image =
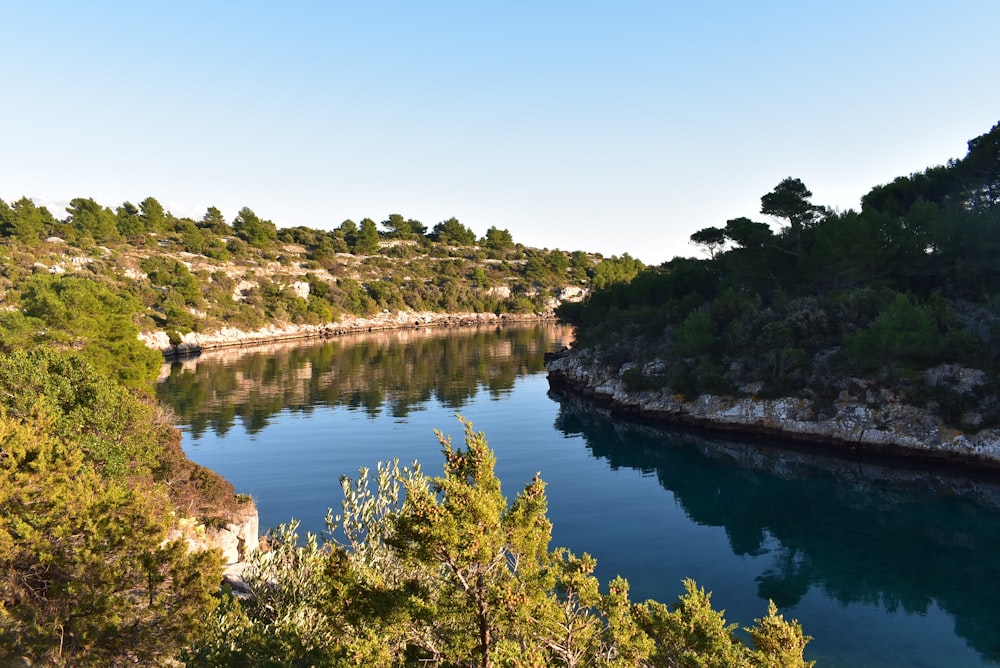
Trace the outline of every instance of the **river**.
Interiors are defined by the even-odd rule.
[[[729,621],[747,625],[765,613],[769,597],[787,618],[797,618],[813,639],[805,654],[823,666],[987,666],[1000,662],[1000,485],[938,471],[827,457],[766,442],[748,442],[615,420],[584,401],[554,395],[548,388],[542,355],[571,341],[570,328],[548,324],[478,330],[412,329],[307,342],[218,351],[164,366],[157,396],[176,412],[188,457],[221,473],[258,502],[264,528],[297,518],[305,531],[321,532],[327,507],[340,508],[339,477],[397,456],[403,464],[418,459],[428,474],[439,475],[442,462],[434,428],[461,440],[460,414],[486,433],[498,459],[497,470],[509,499],[539,470],[546,483],[554,546],[595,555],[603,583],[619,573],[631,581],[633,598],[672,602],[683,590],[680,580],[690,577],[709,590]]]

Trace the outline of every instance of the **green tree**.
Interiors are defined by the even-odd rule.
[[[869,371],[884,368],[891,370],[905,369],[934,358],[943,344],[942,334],[931,310],[908,295],[898,294],[869,327],[859,330],[845,338],[845,345],[849,356],[860,363],[864,369]]]
[[[786,622],[774,609],[749,632],[757,644],[755,649],[741,643],[720,613],[711,609],[710,596],[690,582],[673,609],[652,601],[637,605],[629,601],[627,582],[617,577],[603,596],[593,572],[597,562],[590,556],[549,549],[551,526],[547,518],[544,484],[537,476],[508,504],[494,471],[495,458],[484,437],[463,420],[465,449],[453,447],[450,439],[438,434],[445,459],[443,476],[428,479],[417,466],[400,469],[398,461],[378,465],[377,474],[363,468],[358,479],[342,478],[342,513],[328,513],[325,546],[314,535],[300,541],[294,522],[271,533],[270,553],[255,557],[245,576],[256,597],[241,603],[226,599],[210,622],[211,634],[186,657],[190,666],[366,665],[388,668],[402,665],[575,667],[622,668],[664,666],[729,666],[775,668],[777,660],[790,668],[802,668],[801,652],[807,641],[796,622]]]
[[[971,209],[982,211],[992,211],[1000,205],[1000,123],[996,123],[990,131],[969,141],[967,156],[958,164],[958,170],[964,186],[966,202]]]
[[[353,249],[357,242],[358,226],[353,220],[347,219],[340,224],[336,230],[344,241],[349,249]]]
[[[644,267],[643,263],[626,253],[620,257],[614,256],[603,260],[594,268],[593,288],[602,288],[618,283],[627,283],[637,276]]]
[[[16,238],[26,245],[33,246],[37,245],[48,229],[55,222],[46,207],[37,207],[29,198],[23,197],[10,206],[7,225],[0,223],[0,233]]]
[[[445,456],[444,476],[432,480],[430,485],[411,484],[406,487],[406,500],[391,542],[403,558],[430,570],[436,578],[438,627],[446,631],[442,639],[453,660],[475,655],[475,664],[487,668],[496,664],[503,654],[522,646],[531,635],[530,612],[533,600],[552,587],[546,566],[552,524],[547,520],[544,484],[536,475],[509,507],[494,472],[495,456],[487,446],[485,434],[473,432],[471,423],[464,422],[466,450],[453,448],[450,439],[438,434]]]
[[[154,198],[150,196],[140,202],[139,206],[145,229],[150,232],[163,233],[167,232],[167,214],[161,204]]]
[[[371,255],[378,251],[380,239],[376,225],[373,220],[366,218],[361,221],[352,250],[353,254],[366,255]]]
[[[703,248],[712,260],[722,251],[726,243],[727,237],[724,229],[713,227],[708,227],[697,231],[690,236],[690,241],[695,244]]]
[[[69,666],[161,665],[200,634],[204,620],[216,605],[211,593],[217,586],[220,560],[217,552],[188,552],[185,540],[166,540],[171,518],[161,490],[100,478],[88,465],[74,441],[54,436],[52,418],[42,409],[22,418],[12,418],[0,411],[0,664]]]
[[[48,344],[77,350],[101,372],[109,374],[128,386],[146,391],[162,363],[162,356],[142,343],[138,338],[139,329],[134,322],[143,308],[132,296],[115,294],[107,286],[81,277],[35,274],[19,286],[18,302],[22,310],[0,313],[0,350],[11,350],[17,347]]]
[[[119,233],[125,238],[131,241],[135,241],[143,237],[146,231],[145,221],[141,215],[139,209],[129,201],[125,201],[116,211],[116,226]]]
[[[739,246],[746,248],[758,248],[768,243],[773,237],[770,227],[765,223],[755,222],[745,217],[740,217],[735,219],[728,220],[724,229],[725,236]]]
[[[91,198],[74,198],[66,209],[69,214],[69,222],[72,229],[83,239],[89,239],[98,243],[108,243],[116,241],[119,237],[115,215],[107,208],[100,205]]]
[[[213,206],[209,206],[202,218],[198,223],[198,226],[208,230],[214,234],[224,236],[232,234],[233,230],[226,221],[221,211]]]
[[[387,229],[387,238],[404,239],[416,239],[425,235],[427,231],[427,227],[418,221],[411,219],[405,219],[401,214],[390,214],[387,219],[380,224]]]
[[[474,233],[457,219],[452,217],[435,225],[430,236],[432,240],[440,243],[458,246],[468,245],[472,245],[476,243],[476,237]]]
[[[64,440],[72,440],[80,449],[93,469],[108,478],[147,477],[160,465],[161,446],[153,406],[142,400],[132,391],[100,373],[78,353],[61,353],[49,347],[18,348],[0,356],[0,408],[11,418],[28,420],[38,406],[43,406],[52,423],[49,429],[54,436]]]
[[[488,229],[483,241],[483,245],[489,249],[501,251],[511,249],[515,246],[511,233],[506,229],[499,229],[494,226]]]
[[[276,226],[270,221],[260,219],[249,207],[243,207],[238,213],[233,222],[232,227],[235,233],[252,247],[264,249],[274,244],[278,238]]]

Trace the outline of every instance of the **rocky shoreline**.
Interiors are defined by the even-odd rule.
[[[264,344],[291,340],[334,337],[346,334],[410,328],[441,327],[500,326],[511,323],[545,321],[555,320],[554,313],[505,314],[485,313],[445,313],[404,311],[394,312],[384,311],[370,318],[358,317],[345,318],[337,322],[316,325],[272,324],[257,330],[249,331],[233,328],[225,328],[211,332],[191,332],[183,335],[179,343],[171,343],[168,333],[161,331],[141,333],[140,338],[147,346],[160,351],[168,358],[199,354],[203,350]]]
[[[664,424],[698,427],[748,436],[758,436],[823,448],[835,454],[877,456],[1000,474],[1000,430],[988,428],[971,434],[948,426],[923,409],[899,402],[888,392],[844,392],[828,409],[820,410],[810,399],[792,398],[763,399],[751,395],[739,397],[704,395],[692,400],[662,391],[628,391],[621,377],[635,364],[614,368],[599,364],[587,350],[573,350],[550,356],[546,363],[551,387],[588,397],[616,414]]]

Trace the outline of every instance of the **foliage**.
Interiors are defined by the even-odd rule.
[[[467,313],[547,313],[567,285],[588,289],[595,274],[595,259],[586,253],[529,249],[514,243],[509,231],[492,227],[477,245],[476,234],[452,217],[429,230],[420,222],[395,213],[382,222],[383,234],[372,219],[346,220],[330,232],[301,226],[281,230],[245,206],[229,226],[219,209],[210,206],[200,220],[174,216],[151,196],[137,205],[125,201],[113,211],[87,197],[74,199],[62,221],[24,197],[10,205],[0,200],[0,290],[11,308],[0,315],[4,349],[49,341],[75,350],[90,345],[95,363],[138,388],[151,381],[157,355],[133,339],[134,326],[145,332],[162,331],[174,346],[188,333],[234,328],[253,331],[267,324],[318,324],[334,322],[346,315],[369,316],[382,309]],[[636,261],[614,259],[598,273],[598,281],[625,279]],[[79,297],[84,308],[52,310],[51,305]]]
[[[101,374],[79,354],[62,353],[49,347],[16,350],[0,356],[0,409],[13,419],[27,420],[38,410],[45,410],[53,437],[74,442],[91,469],[106,479],[131,480],[144,484],[152,480],[166,483],[173,505],[187,515],[205,518],[225,516],[234,510],[232,486],[213,472],[196,465],[185,457],[180,447],[179,435],[159,407],[149,398]]]
[[[9,351],[17,348],[43,344],[76,350],[100,372],[111,375],[128,386],[145,389],[158,372],[161,357],[139,341],[135,320],[142,307],[129,295],[116,294],[102,283],[77,276],[55,276],[47,274],[36,274],[24,281],[18,288],[21,311],[8,311],[0,313],[1,350]]]
[[[351,248],[355,254],[366,255],[370,255],[377,252],[379,244],[379,237],[376,225],[371,219],[366,218],[361,221],[360,227],[358,229],[355,242]]]
[[[596,267],[592,292],[581,304],[561,306],[558,314],[577,325],[577,345],[594,349],[609,366],[657,364],[670,390],[687,395],[752,393],[767,396],[792,396],[829,401],[847,388],[850,377],[862,378],[874,389],[889,388],[901,399],[929,409],[951,424],[967,427],[963,415],[979,416],[976,429],[997,424],[996,394],[984,383],[960,400],[931,385],[926,370],[945,364],[972,366],[993,376],[1000,372],[1000,309],[995,295],[1000,294],[1000,208],[995,206],[1000,159],[1000,123],[989,132],[970,141],[967,157],[874,188],[863,198],[861,211],[836,212],[811,203],[812,192],[798,179],[789,176],[761,198],[760,212],[788,223],[776,233],[766,224],[742,217],[694,233],[691,240],[708,250],[708,259],[678,258],[615,280],[604,277],[607,260]],[[645,385],[633,372],[632,388]]]
[[[257,248],[267,248],[277,241],[277,227],[270,221],[260,219],[250,208],[244,207],[239,212],[233,222],[232,229],[237,235],[251,246]]]
[[[15,417],[0,409],[0,661],[6,665],[14,660],[58,666],[158,665],[198,636],[204,619],[216,605],[210,593],[217,584],[219,558],[216,552],[188,552],[185,540],[166,541],[166,532],[171,521],[163,492],[156,487],[136,486],[102,477],[89,465],[85,450],[66,435],[43,404],[26,415]]]
[[[749,632],[756,646],[744,645],[710,604],[708,594],[690,584],[673,609],[652,601],[639,604],[629,601],[627,582],[617,578],[603,595],[594,574],[595,559],[549,548],[551,532],[543,481],[537,476],[508,504],[494,472],[495,458],[484,437],[463,420],[465,449],[453,447],[450,439],[438,434],[445,460],[443,476],[427,478],[417,466],[400,468],[397,462],[362,471],[356,480],[342,478],[342,513],[327,518],[328,534],[321,544],[314,535],[301,542],[293,524],[273,532],[269,553],[257,556],[246,577],[256,596],[243,602],[225,599],[210,623],[211,634],[187,656],[189,665],[282,665],[585,666],[776,666],[807,666],[801,655],[807,640],[796,622],[786,622],[774,609]]]
[[[452,217],[435,225],[430,236],[432,240],[441,243],[460,246],[463,245],[473,245],[476,241],[476,236],[470,229],[458,221],[456,218]]]

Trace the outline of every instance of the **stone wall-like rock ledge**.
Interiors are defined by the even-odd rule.
[[[193,332],[185,334],[178,345],[171,344],[167,333],[162,331],[141,333],[140,338],[147,346],[160,351],[167,357],[188,355],[211,349],[260,344],[299,339],[335,337],[344,334],[408,328],[500,325],[508,323],[553,320],[555,315],[548,313],[538,314],[448,313],[402,311],[394,313],[383,312],[369,318],[358,317],[346,318],[338,322],[315,325],[273,324],[254,331],[226,328],[211,332]]]
[[[658,391],[629,392],[624,386],[621,374],[633,365],[611,368],[598,364],[587,351],[573,350],[549,358],[547,364],[550,386],[586,396],[610,408],[613,414],[636,417],[661,423],[685,425],[756,436],[764,436],[821,446],[835,453],[863,453],[1000,473],[1000,430],[988,429],[972,434],[948,427],[922,409],[901,403],[884,394],[876,397],[847,397],[835,402],[832,409],[820,415],[810,400],[795,398],[762,399],[751,396],[739,397],[704,395],[692,400]]]

